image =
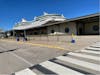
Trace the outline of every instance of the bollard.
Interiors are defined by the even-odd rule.
[[[74,38],[74,34],[72,32],[72,38],[71,43],[75,43],[76,42]]]
[[[16,40],[19,41],[19,38],[17,36]]]
[[[71,43],[75,43],[75,40],[73,39],[72,38]]]
[[[23,41],[27,41],[27,38],[23,38]]]

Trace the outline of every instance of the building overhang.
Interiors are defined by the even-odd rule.
[[[99,22],[100,13],[95,13],[97,14],[93,14],[80,17],[74,18],[68,20],[69,22],[72,21],[81,22],[85,23],[92,22]]]

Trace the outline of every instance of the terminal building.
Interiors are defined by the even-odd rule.
[[[13,36],[15,36],[15,35],[23,33],[25,36],[32,35],[65,35],[63,34],[69,35],[73,34],[78,35],[99,35],[100,33],[99,17],[100,15],[99,13],[92,14],[79,17],[70,19],[65,18],[63,15],[55,14],[51,14],[45,13],[41,16],[35,17],[34,20],[30,21],[28,21],[24,19],[22,19],[22,21],[18,23],[14,26],[12,30],[13,30]]]

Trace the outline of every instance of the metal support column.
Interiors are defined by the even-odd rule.
[[[100,35],[100,24],[99,24],[99,35]],[[100,22],[99,22],[100,23]]]
[[[13,29],[13,37],[15,37],[15,31]]]
[[[26,30],[24,30],[24,35],[26,39]]]

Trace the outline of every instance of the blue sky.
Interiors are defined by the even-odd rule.
[[[0,28],[4,29],[5,30],[9,30],[13,27],[15,23],[21,21],[21,18],[25,18],[25,19],[30,21],[34,19],[34,16],[39,16],[43,14],[43,12],[52,13],[62,14],[67,18],[73,18],[86,15],[95,13],[99,12],[99,0],[0,0]]]

